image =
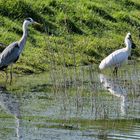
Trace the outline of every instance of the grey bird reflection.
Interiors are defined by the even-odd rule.
[[[100,81],[105,89],[107,89],[112,95],[117,97],[120,98],[121,114],[124,115],[126,114],[127,104],[126,105],[127,101],[127,93],[126,89],[122,87],[119,83],[120,82],[119,79],[115,78],[111,78],[104,75],[105,74],[101,74],[99,75]]]
[[[15,120],[16,128],[15,126],[16,130],[16,135],[18,140],[23,140],[22,134],[22,130],[20,124],[21,124],[21,120],[20,117],[21,117],[20,113],[19,102],[17,98],[13,95],[5,91],[6,90],[2,87],[0,87],[0,105],[4,111],[8,114],[10,114],[14,116]]]

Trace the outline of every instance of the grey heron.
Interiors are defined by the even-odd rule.
[[[27,30],[28,26],[28,25],[35,24],[39,24],[36,22],[31,18],[26,18],[23,23],[23,34],[20,40],[12,43],[4,49],[0,55],[0,70],[2,70],[6,69],[6,82],[7,80],[7,68],[10,64],[11,66],[10,77],[10,81],[12,81],[12,64],[16,62],[19,58],[20,55],[23,50],[24,47],[26,43],[28,32]]]
[[[125,43],[126,47],[115,51],[108,56],[102,60],[99,66],[99,69],[102,70],[109,67],[114,67],[114,69],[113,73],[117,75],[117,71],[118,69],[121,65],[123,63],[127,61],[129,56],[131,55],[131,49],[136,47],[136,46],[133,41],[130,33],[127,33],[126,37],[125,38]]]

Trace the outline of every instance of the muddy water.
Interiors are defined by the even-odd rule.
[[[126,68],[120,70],[117,77],[112,75],[110,71],[105,73],[99,73],[92,65],[87,67],[79,67],[67,69],[65,67],[53,70],[48,74],[43,74],[31,76],[19,77],[14,81],[12,86],[1,86],[0,91],[0,140],[17,140],[15,139],[24,140],[103,140],[112,139],[116,140],[125,139],[131,140],[140,139],[140,75],[139,67],[132,67],[128,69]]]

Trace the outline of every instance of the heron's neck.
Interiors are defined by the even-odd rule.
[[[23,34],[20,40],[19,41],[20,50],[22,51],[26,43],[28,30],[27,31],[27,26],[24,22],[23,25]]]

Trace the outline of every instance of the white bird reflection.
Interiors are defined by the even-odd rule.
[[[21,120],[20,117],[21,117],[19,109],[19,103],[15,96],[9,93],[5,93],[7,92],[3,91],[3,89],[1,86],[0,88],[0,105],[4,110],[5,112],[14,116],[15,118],[16,127],[16,131],[17,139],[19,140],[23,140],[21,129],[20,124],[21,124]]]
[[[121,99],[120,106],[121,104],[121,111],[122,115],[125,115],[126,113],[127,104],[126,106],[127,99],[127,93],[126,89],[119,84],[120,80],[116,78],[112,78],[108,77],[103,74],[101,74],[99,75],[100,81],[105,88],[106,89],[114,96],[115,96]]]

